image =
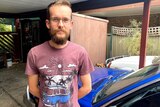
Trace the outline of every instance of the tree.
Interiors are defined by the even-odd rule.
[[[141,27],[141,22],[136,21],[138,20],[132,19],[134,20],[130,20],[130,23],[129,28],[133,29],[132,32],[128,33],[127,37],[123,39],[121,39],[123,40],[119,42],[122,43],[123,43],[128,52],[129,55],[139,55],[140,53],[140,46],[141,34],[140,25]],[[147,52],[150,53],[150,50],[151,52],[154,46],[154,44],[152,40],[148,39],[147,44]]]
[[[4,24],[8,21],[4,18],[0,18],[0,32],[8,32],[12,31],[11,25]]]

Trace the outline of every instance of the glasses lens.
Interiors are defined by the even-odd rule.
[[[63,25],[64,24],[66,24],[70,22],[70,19],[66,18],[61,18],[63,19],[57,17],[53,17],[49,19],[52,21],[53,21],[53,22],[58,24],[62,19]]]

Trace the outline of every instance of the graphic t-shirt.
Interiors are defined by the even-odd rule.
[[[48,41],[42,44],[32,48],[29,52],[28,54],[26,68],[25,74],[30,75],[39,74],[39,81],[40,85],[39,86],[41,98],[39,102],[39,107],[79,107],[78,100],[78,86],[77,82],[78,80],[77,75],[84,75],[93,71],[93,66],[91,62],[85,49],[82,47],[78,45],[71,42],[68,42],[68,44],[65,48],[61,49],[57,49],[50,46]]]

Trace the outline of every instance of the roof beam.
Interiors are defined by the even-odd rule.
[[[89,10],[93,9],[104,8],[116,6],[124,5],[136,3],[143,2],[146,0],[89,0],[87,1],[86,1],[78,3],[73,4],[72,7],[74,12],[81,11]]]

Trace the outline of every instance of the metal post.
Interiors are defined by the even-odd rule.
[[[142,28],[141,38],[140,53],[139,68],[140,68],[144,67],[145,63],[146,55],[146,50],[147,46],[146,42],[147,44],[148,32],[149,23],[150,15],[150,6],[151,0],[145,0],[144,2],[143,13]]]
[[[113,32],[113,25],[111,28],[110,39],[109,52],[109,58],[112,57],[112,44]]]

